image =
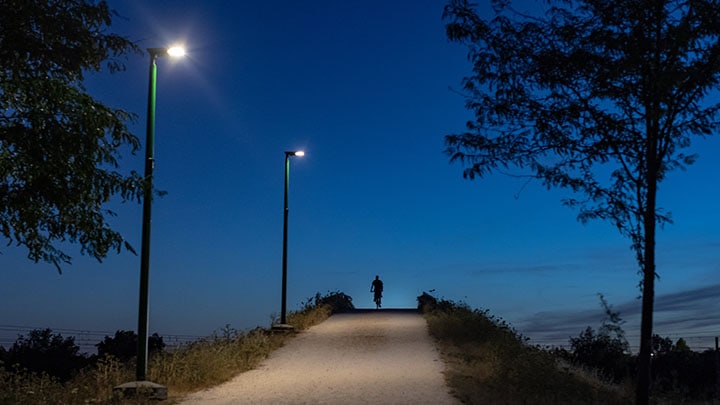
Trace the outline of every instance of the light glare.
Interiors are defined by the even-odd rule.
[[[169,56],[176,57],[181,57],[185,55],[185,50],[183,47],[179,46],[175,46],[168,48],[167,52]]]
[[[296,151],[294,154],[295,156],[299,156],[301,157],[305,155],[305,152],[301,150],[300,151]]]

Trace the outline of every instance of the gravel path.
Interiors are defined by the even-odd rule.
[[[338,314],[300,334],[274,353],[257,369],[241,374],[223,385],[188,396],[182,404],[188,405],[253,404],[454,404],[459,402],[450,395],[443,376],[444,365],[428,334],[426,322],[418,312],[405,310],[375,310],[343,314]]]

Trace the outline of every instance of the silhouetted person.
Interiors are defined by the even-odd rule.
[[[376,275],[376,279],[372,282],[370,292],[374,292],[374,301],[376,304],[376,309],[379,309],[381,306],[381,301],[383,289],[383,282],[378,278],[380,277]]]

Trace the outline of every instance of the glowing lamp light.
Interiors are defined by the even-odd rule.
[[[301,150],[299,151],[294,152],[294,156],[298,156],[301,157],[305,155],[305,152]]]
[[[184,48],[180,46],[174,46],[167,49],[167,54],[172,57],[181,57],[185,55],[186,53]]]

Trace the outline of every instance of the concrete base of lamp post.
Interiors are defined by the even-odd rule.
[[[114,395],[124,398],[142,398],[158,400],[166,400],[168,396],[168,392],[167,387],[159,384],[147,381],[134,381],[119,385],[113,388]]]
[[[273,324],[271,330],[274,332],[291,332],[295,330],[295,329],[292,325],[286,324],[275,324],[274,326]]]

